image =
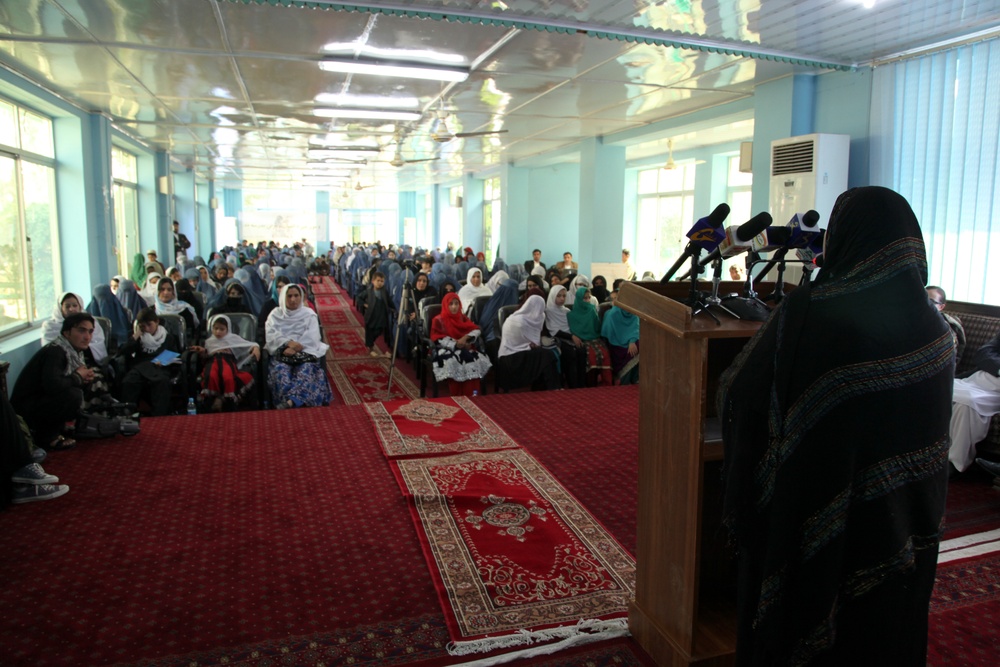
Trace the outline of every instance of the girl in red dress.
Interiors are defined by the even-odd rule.
[[[220,314],[213,317],[209,324],[211,334],[204,347],[196,346],[191,348],[208,360],[202,374],[201,398],[203,409],[207,411],[219,412],[225,409],[235,409],[248,394],[254,383],[254,374],[240,369],[252,358],[257,362],[261,356],[258,344],[246,340],[231,331],[231,320],[225,315]]]

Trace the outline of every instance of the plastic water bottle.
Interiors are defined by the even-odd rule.
[[[192,396],[188,399],[186,411],[188,415],[196,415],[197,413],[195,400]]]
[[[473,390],[472,395],[472,397],[477,397],[479,393],[478,390]]]

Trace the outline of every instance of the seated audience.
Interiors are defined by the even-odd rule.
[[[625,385],[638,383],[639,373],[639,335],[640,325],[639,318],[632,313],[622,309],[616,304],[605,314],[601,332],[602,336],[607,340],[611,363],[611,368],[615,384]],[[618,296],[614,294],[613,301]]]
[[[129,313],[113,293],[110,286],[102,283],[94,287],[93,297],[86,310],[94,316],[108,319],[111,324],[111,337],[116,347],[124,344],[131,332],[131,317]],[[107,348],[110,341],[106,341],[105,349]]]
[[[531,274],[536,267],[540,267],[544,273],[546,266],[541,260],[542,253],[540,249],[537,248],[532,251],[532,259],[525,261],[524,263],[525,273]]]
[[[949,460],[956,470],[963,473],[976,459],[976,445],[988,435],[991,418],[1000,412],[1000,332],[992,340],[977,351],[974,358],[976,371],[968,378],[955,380],[953,390],[953,406],[950,424],[950,443]]]
[[[191,306],[194,311],[195,319],[200,322],[205,322],[204,307],[201,300],[195,295],[195,291],[190,282],[186,279],[182,278],[175,282],[174,286],[176,293],[176,299]]]
[[[248,341],[234,332],[229,318],[225,315],[214,315],[209,322],[209,335],[203,347],[193,345],[191,349],[207,360],[202,373],[200,399],[204,410],[214,412],[233,410],[250,396],[250,391],[254,386],[254,374],[245,368],[250,367],[260,359],[260,348],[256,342]]]
[[[583,287],[588,290],[588,299],[589,297],[591,284],[589,279],[586,275],[580,274],[576,274],[571,280],[567,288],[567,297],[566,304],[569,308],[574,304],[579,288]]]
[[[481,379],[488,373],[491,366],[488,356],[477,349],[477,343],[480,337],[480,331],[478,326],[461,313],[461,300],[456,294],[447,294],[442,301],[442,309],[432,322],[430,337],[436,344],[433,351],[433,372],[438,381],[449,380],[449,391],[452,396],[471,396],[479,388]]]
[[[556,285],[561,285],[565,287],[571,281],[571,277],[563,277],[561,272],[558,267],[553,267],[548,269],[544,277],[544,281],[549,284],[550,288]]]
[[[126,361],[126,371],[122,381],[122,401],[138,405],[143,394],[148,394],[153,416],[162,416],[170,413],[171,383],[180,364],[163,365],[155,359],[166,350],[180,355],[183,351],[180,342],[176,336],[161,325],[155,308],[149,307],[139,312],[135,322],[135,332],[118,354]]]
[[[0,508],[5,507],[8,503],[19,504],[53,499],[65,494],[70,488],[66,485],[59,485],[57,476],[46,473],[40,464],[46,457],[44,450],[37,448],[25,423],[18,415],[5,394],[0,394],[0,458],[2,465],[0,472]]]
[[[157,283],[157,299],[154,305],[157,315],[180,315],[184,321],[189,336],[194,340],[200,321],[195,310],[190,304],[178,299],[175,291],[173,282],[168,278],[164,278]]]
[[[113,295],[117,296],[121,281],[125,278],[120,274],[112,277],[109,283],[109,286]]]
[[[611,367],[608,350],[600,335],[600,320],[595,305],[591,303],[589,290],[585,287],[578,287],[574,305],[567,315],[571,333],[582,341],[584,353],[586,357],[586,372],[594,371],[598,372],[598,382],[607,385],[612,385]]]
[[[218,291],[213,299],[207,303],[212,315],[230,313],[239,313],[254,314],[245,299],[245,289],[238,279],[228,279],[223,289]]]
[[[560,285],[556,285],[549,291],[545,315],[545,331],[552,340],[552,345],[560,351],[561,369],[569,388],[578,388],[584,386],[586,371],[587,353],[583,345],[583,340],[571,333],[568,318],[569,310],[565,307],[566,289]]]
[[[165,267],[157,258],[157,252],[151,248],[146,254],[147,260],[145,263],[146,272],[149,273],[151,269],[158,273],[162,276],[166,275]]]
[[[130,322],[133,322],[139,311],[147,307],[147,304],[137,289],[135,282],[129,279],[121,280],[117,297],[119,301],[129,313]]]
[[[606,280],[603,276],[598,275],[593,278],[591,286],[591,292],[595,305],[599,305],[607,301],[611,298],[611,293],[609,292]]]
[[[623,249],[621,254],[622,262],[625,266],[625,280],[635,280],[636,276],[635,270],[632,266],[630,260],[631,251],[627,249]]]
[[[569,275],[578,271],[578,264],[573,260],[573,256],[571,252],[565,252],[563,255],[563,261],[558,264],[557,266],[562,272],[564,276]]]
[[[275,277],[272,283],[268,298],[264,305],[258,318],[257,340],[259,344],[264,344],[266,340],[266,323],[268,318],[273,310],[278,307],[277,301],[278,297],[278,291],[286,285],[290,284],[290,280],[287,276],[281,275]]]
[[[106,386],[95,386],[101,382],[100,374],[87,366],[85,355],[92,343],[92,338],[98,326],[89,313],[76,311],[66,315],[60,325],[60,331],[56,338],[46,344],[31,358],[18,376],[11,398],[11,403],[33,432],[35,441],[47,449],[55,450],[70,448],[76,443],[61,436],[66,423],[75,420],[87,401],[104,400],[107,396]]]
[[[148,306],[155,306],[157,298],[157,285],[163,277],[161,273],[154,272],[147,275],[139,294]]]
[[[326,378],[324,359],[328,346],[322,342],[317,314],[302,304],[305,299],[303,288],[298,285],[290,284],[281,288],[278,307],[271,312],[266,323],[266,347],[271,355],[268,370],[268,385],[276,407],[280,409],[296,407],[315,407],[329,404],[332,400],[332,393]]]
[[[84,311],[84,305],[81,297],[71,292],[61,294],[50,318],[43,323],[41,340],[43,345],[50,343],[60,337],[64,320],[67,316]],[[108,356],[105,336],[102,328],[98,326],[93,332],[87,349],[88,363],[89,367],[95,367],[103,363]]]
[[[963,325],[959,319],[944,311],[947,303],[945,291],[941,288],[936,286],[927,286],[926,291],[929,299],[934,307],[940,312],[951,329],[956,346],[956,366],[959,364],[966,345],[966,337]]]
[[[559,389],[561,385],[559,381],[557,352],[541,347],[541,334],[545,319],[545,301],[541,296],[533,295],[528,298],[520,309],[510,315],[504,322],[503,326],[496,370],[500,386],[509,389],[531,385],[540,385],[547,389]]]
[[[488,296],[492,295],[492,291],[488,286],[483,283],[482,272],[479,268],[474,267],[469,269],[466,280],[466,284],[459,290],[459,297],[461,300],[463,311],[466,315],[469,315],[477,298],[481,296]]]
[[[499,337],[500,332],[495,331],[496,316],[500,309],[505,306],[518,304],[518,284],[513,280],[508,278],[498,283],[494,292],[481,311],[479,318],[479,326],[484,341],[491,341]]]

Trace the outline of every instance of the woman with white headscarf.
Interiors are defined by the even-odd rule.
[[[157,297],[154,305],[157,315],[180,315],[184,321],[190,338],[194,339],[200,321],[194,308],[188,303],[177,298],[173,281],[165,277],[157,283]]]
[[[590,279],[585,275],[581,274],[577,274],[572,280],[567,288],[566,306],[571,308],[574,303],[579,287],[583,287],[590,291],[591,285]]]
[[[152,272],[147,275],[146,280],[139,292],[139,294],[149,306],[155,306],[157,298],[157,285],[160,280],[163,279],[163,275],[157,272]]]
[[[458,294],[462,305],[463,312],[467,315],[471,312],[476,299],[481,296],[491,296],[493,292],[489,287],[483,284],[482,273],[479,268],[472,268],[468,270],[467,279],[467,284],[462,287]]]
[[[561,385],[558,373],[558,360],[556,350],[541,347],[541,334],[546,316],[546,302],[541,296],[531,295],[522,306],[504,321],[496,369],[500,385],[507,389],[543,383],[546,389],[559,389]]]
[[[48,344],[59,337],[64,318],[69,315],[84,310],[84,302],[80,296],[71,292],[65,292],[60,295],[50,318],[43,323],[42,334],[42,345]],[[100,323],[96,323],[88,352],[84,352],[86,358],[89,353],[88,366],[96,366],[104,362],[108,355],[105,335]]]
[[[569,388],[577,388],[585,385],[587,353],[583,348],[583,341],[571,332],[568,316],[570,311],[565,307],[566,295],[566,289],[561,285],[556,285],[550,290],[547,301],[545,315],[545,330],[553,340],[555,347],[560,351],[561,369],[565,377]]]
[[[271,356],[268,369],[268,383],[276,408],[312,407],[330,404],[333,398],[322,361],[329,347],[321,339],[317,314],[303,305],[305,298],[302,286],[290,284],[280,288],[278,306],[269,314],[265,327],[266,347]]]

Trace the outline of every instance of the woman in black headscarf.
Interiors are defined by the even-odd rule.
[[[918,222],[905,199],[889,189],[870,187],[849,190],[838,198],[827,230],[825,260],[820,278],[793,291],[755,335],[722,378],[718,401],[725,447],[724,517],[739,550],[737,665],[848,664],[925,665],[928,601],[933,586],[947,480],[948,435],[954,360],[953,342],[947,324],[928,304],[924,288],[927,276],[924,246]]]

